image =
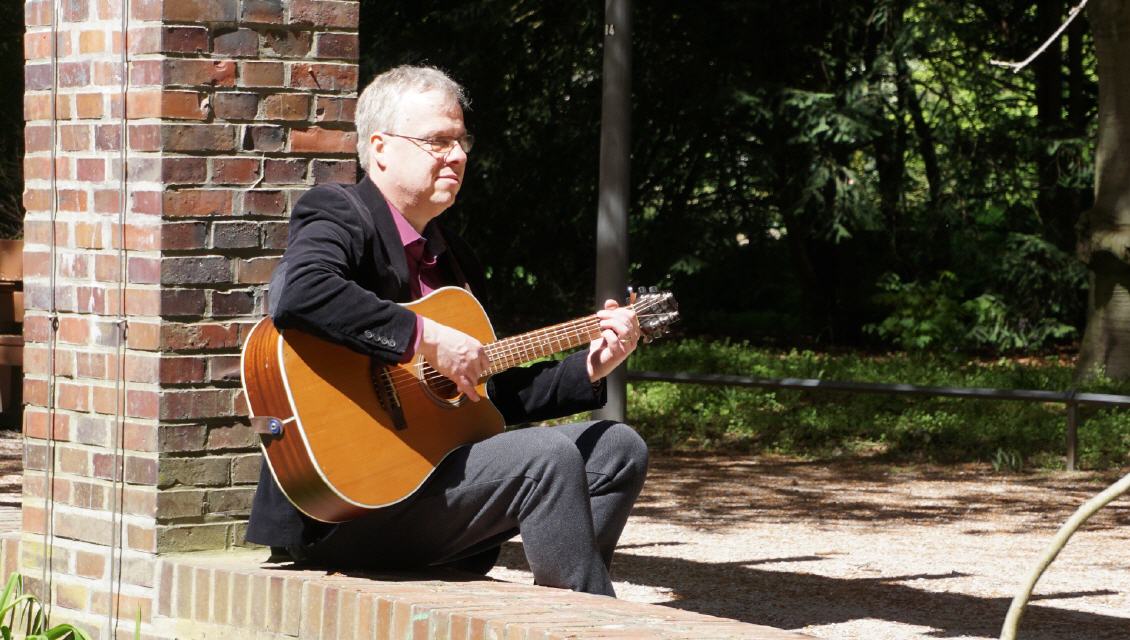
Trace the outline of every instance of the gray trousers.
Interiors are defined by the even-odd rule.
[[[616,422],[600,421],[553,427],[538,427],[508,431],[478,443],[462,447],[447,457],[421,489],[406,501],[337,526],[329,535],[306,550],[310,559],[323,564],[372,569],[404,569],[449,563],[489,552],[520,532],[525,553],[537,584],[615,596],[609,573],[613,552],[646,476],[648,455],[645,443],[630,427]]]

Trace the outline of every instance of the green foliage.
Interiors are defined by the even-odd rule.
[[[1081,293],[1085,276],[1083,267],[1045,240],[1024,234],[1007,234],[990,278],[980,283],[970,277],[965,279],[966,289],[978,290],[987,285],[991,290],[966,300],[961,283],[954,272],[944,271],[930,282],[903,282],[896,273],[885,274],[878,282],[879,293],[872,298],[877,305],[890,309],[890,314],[880,322],[867,325],[863,328],[889,345],[908,350],[939,349],[959,349],[997,352],[1034,351],[1078,337],[1074,322],[1082,313]]]
[[[902,349],[913,350],[941,347],[957,347],[962,340],[964,332],[963,315],[963,306],[957,299],[956,275],[945,270],[934,281],[926,283],[913,282],[905,283],[894,273],[884,274],[878,285],[881,292],[874,297],[877,304],[892,308],[892,313],[880,323],[864,326],[865,330]]]
[[[35,596],[23,592],[23,580],[20,574],[12,573],[9,578],[0,597],[0,638],[7,640],[17,636],[30,640],[90,640],[88,635],[80,629],[70,624],[61,624],[49,627],[46,610]]]
[[[651,444],[659,448],[782,452],[793,455],[822,456],[852,453],[880,454],[894,460],[987,461],[1004,470],[1016,470],[1027,466],[1062,467],[1066,413],[1063,404],[764,389],[661,383],[632,383],[629,392],[629,418]],[[1066,390],[1072,388],[1073,361],[1056,356],[1027,359],[968,360],[922,352],[866,356],[855,353],[835,354],[796,350],[785,351],[756,348],[747,342],[685,340],[657,343],[634,353],[630,364],[632,369],[736,374],[757,378],[797,378],[979,388]],[[1116,466],[1130,462],[1130,410],[1081,411],[1078,458],[1081,465],[1095,469]],[[1085,390],[1130,395],[1127,385],[1099,379]]]
[[[1028,350],[1073,338],[1082,324],[1083,279],[1073,257],[1075,219],[1089,206],[1096,104],[1093,48],[1088,34],[1073,29],[1057,44],[1064,52],[1052,73],[1015,73],[987,64],[989,58],[1022,59],[1047,36],[1036,9],[1025,3],[879,0],[817,1],[655,0],[633,15],[631,281],[674,289],[691,333],[794,344],[865,344],[871,340],[920,349]],[[603,19],[599,3],[548,3],[529,0],[424,0],[410,3],[361,3],[362,79],[394,64],[426,62],[446,69],[467,86],[474,103],[467,122],[479,139],[458,206],[446,215],[490,264],[496,315],[505,333],[591,308],[598,181]],[[944,316],[908,309],[912,298],[921,298]],[[1057,58],[1055,47],[1036,63]]]

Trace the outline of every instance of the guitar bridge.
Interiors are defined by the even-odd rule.
[[[407,428],[402,405],[391,374],[394,369],[379,362],[374,358],[370,358],[370,376],[372,386],[382,407],[392,419],[394,428],[399,431]]]

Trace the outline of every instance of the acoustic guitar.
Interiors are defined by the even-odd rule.
[[[488,318],[478,301],[464,289],[446,286],[406,306],[416,313],[462,331],[483,343],[491,364],[475,387],[482,400],[472,403],[419,355],[407,363],[393,366],[297,330],[277,330],[268,316],[257,323],[242,348],[242,383],[269,468],[286,497],[302,512],[322,522],[342,522],[403,500],[422,485],[438,465],[453,449],[503,432],[504,419],[486,397],[485,382],[492,375],[536,359],[584,345],[600,336],[598,318],[592,315],[497,341]],[[654,291],[642,294],[631,304],[640,320],[643,342],[661,334],[679,316],[671,293]]]

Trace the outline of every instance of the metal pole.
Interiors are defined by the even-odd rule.
[[[1077,438],[1078,416],[1078,404],[1073,398],[1067,401],[1066,410],[1067,423],[1066,432],[1066,471],[1076,471],[1076,454]]]
[[[627,286],[628,250],[628,207],[630,188],[631,49],[630,0],[605,0],[605,12],[599,194],[597,229],[596,300],[598,307],[607,299],[623,299]],[[595,414],[600,419],[625,420],[626,388],[625,367],[621,366],[608,379],[608,400],[604,408]]]

